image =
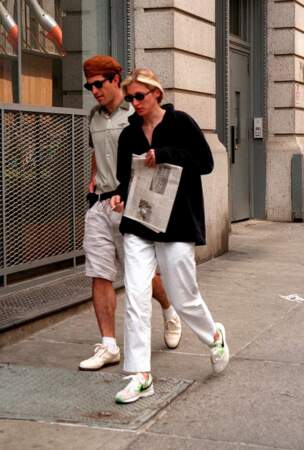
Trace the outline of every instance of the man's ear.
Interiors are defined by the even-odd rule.
[[[120,76],[117,74],[116,73],[113,79],[112,78],[112,82],[114,82],[119,88],[120,82]]]

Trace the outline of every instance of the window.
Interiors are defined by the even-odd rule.
[[[115,23],[123,20],[121,14],[115,14],[116,9],[123,12],[126,1],[119,0],[0,0],[0,101],[6,103],[19,102],[25,105],[83,108],[91,104],[91,96],[83,90],[83,81],[82,66],[85,59],[97,53],[110,54],[117,56],[116,48],[123,48],[125,28],[123,24]],[[115,28],[115,50],[111,47],[112,35]],[[18,73],[21,78],[18,82]],[[20,22],[20,28],[18,24],[18,18]]]
[[[248,39],[248,22],[247,18],[248,10],[248,0],[230,0],[229,6],[230,10],[230,33],[236,36],[245,41],[249,40]]]

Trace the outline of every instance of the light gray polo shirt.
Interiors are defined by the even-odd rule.
[[[134,110],[131,104],[123,101],[119,107],[111,114],[110,114],[103,108],[99,106],[93,109],[90,122],[90,146],[94,149],[97,169],[96,176],[96,192],[97,194],[108,192],[115,190],[119,183],[116,177],[117,161],[117,149],[118,141],[121,131],[129,124],[128,117],[133,114]]]

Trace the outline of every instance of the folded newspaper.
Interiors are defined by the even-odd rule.
[[[145,154],[140,156],[132,154],[132,170],[128,198],[124,214],[125,216],[138,222],[157,233],[166,231],[182,173],[182,167],[165,163],[159,164],[154,168],[149,168],[144,165]]]

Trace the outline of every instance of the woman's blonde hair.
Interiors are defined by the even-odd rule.
[[[163,98],[164,92],[163,88],[158,78],[152,70],[145,68],[139,68],[133,70],[125,79],[121,85],[125,96],[127,92],[127,87],[133,82],[138,82],[144,85],[149,89],[153,89],[157,88],[159,90],[160,94],[157,99],[160,104]]]

